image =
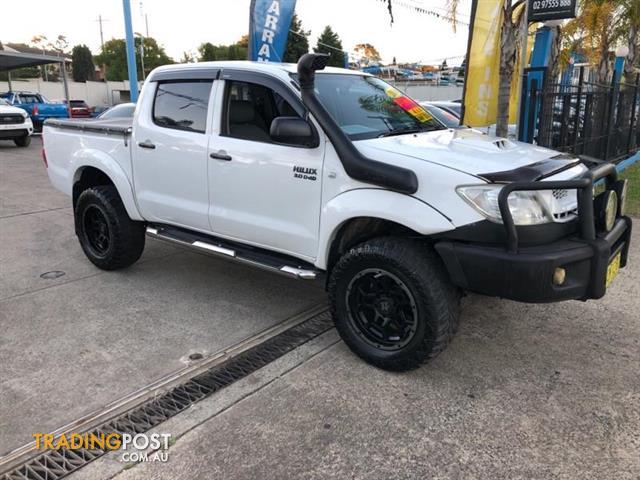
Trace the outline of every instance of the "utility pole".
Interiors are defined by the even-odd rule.
[[[141,40],[140,45],[140,57],[141,63],[142,79],[144,82],[145,78],[145,74],[144,57],[144,41],[145,37],[140,33],[138,32],[134,32],[134,35],[138,36]]]
[[[100,13],[98,19],[100,33],[101,49],[101,53],[104,54],[104,42],[103,25],[103,21],[109,21],[103,19]],[[106,64],[103,63],[101,67],[102,71],[103,79],[107,88],[107,102],[111,104],[110,100],[109,89],[106,77]]]
[[[103,52],[104,50],[104,43],[103,26],[103,22],[101,14],[100,14],[98,18],[100,32],[101,48]]]

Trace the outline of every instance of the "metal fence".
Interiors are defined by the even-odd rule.
[[[539,145],[577,155],[584,155],[604,160],[616,161],[636,151],[640,146],[640,132],[638,125],[640,110],[640,74],[636,79],[635,84],[630,85],[613,80],[608,86],[584,81],[584,71],[581,67],[577,81],[570,85],[545,82],[539,89],[535,81],[527,93],[528,110],[532,116],[537,113],[536,127],[533,133],[533,140]]]

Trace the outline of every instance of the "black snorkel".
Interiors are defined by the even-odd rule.
[[[324,107],[314,92],[315,76],[315,71],[324,69],[329,58],[329,54],[317,54],[307,53],[301,57],[297,64],[298,78],[303,103],[315,118],[331,141],[347,174],[353,179],[388,188],[402,193],[413,194],[418,190],[418,181],[414,172],[408,169],[370,159],[361,154]]]

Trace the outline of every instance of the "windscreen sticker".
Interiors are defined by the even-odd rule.
[[[428,122],[432,117],[419,105],[414,101],[404,96],[394,98],[394,102],[401,108],[422,123]]]
[[[403,95],[400,91],[393,87],[389,86],[385,89],[385,94],[389,97],[393,99],[398,98],[403,96]]]
[[[420,122],[423,123],[430,121],[432,117],[427,111],[414,101],[405,96],[402,92],[392,86],[388,86],[385,90],[385,94],[394,101],[395,104],[415,118]]]

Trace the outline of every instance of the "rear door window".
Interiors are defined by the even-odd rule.
[[[153,109],[153,120],[156,125],[167,128],[204,133],[206,129],[207,112],[213,80],[191,80],[187,81],[165,82],[159,83],[156,90]]]
[[[29,104],[40,103],[40,99],[37,95],[29,94],[20,94],[20,98],[22,103]]]

